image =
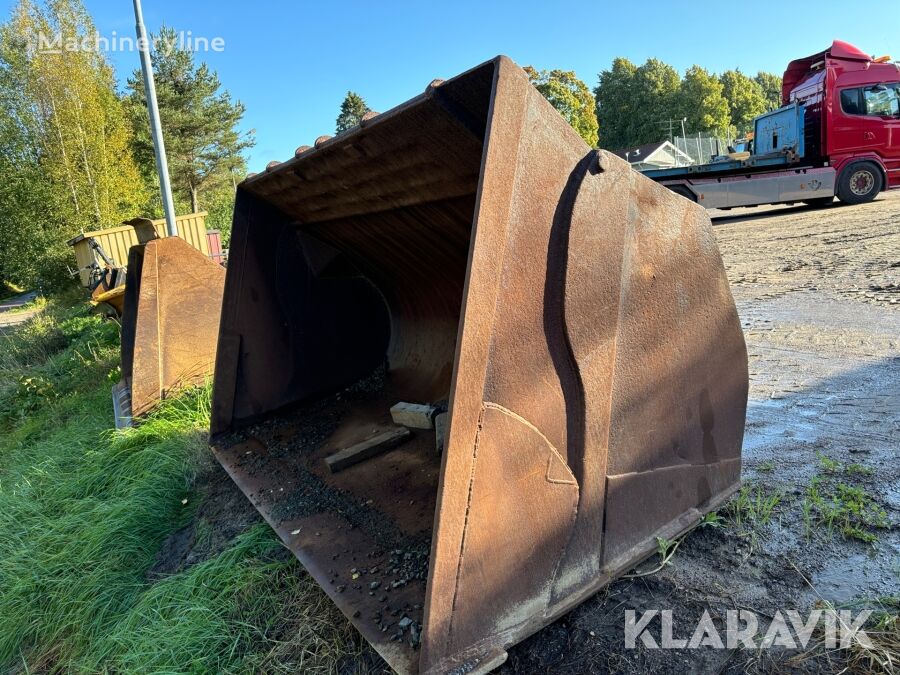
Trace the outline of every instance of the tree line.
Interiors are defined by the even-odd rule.
[[[65,241],[81,232],[109,227],[139,215],[159,217],[162,213],[142,76],[137,68],[120,91],[111,67],[99,50],[41,50],[38,36],[64,35],[67,42],[80,43],[97,32],[80,0],[19,0],[9,19],[0,26],[0,279],[24,286],[63,282],[74,259]],[[745,133],[753,117],[780,104],[780,77],[761,72],[752,78],[735,69],[717,75],[695,65],[682,76],[672,66],[653,58],[638,66],[623,58],[616,58],[609,69],[601,71],[593,91],[571,71],[525,69],[532,83],[591,146],[617,149],[660,140],[681,127],[682,118],[687,132]],[[209,211],[208,226],[222,230],[227,241],[236,186],[247,173],[245,152],[254,144],[253,132],[239,131],[246,108],[223,88],[217,74],[188,51],[179,50],[174,29],[163,27],[153,44],[154,73],[177,213]],[[361,95],[348,91],[335,124],[338,134],[356,125],[369,109]]]
[[[94,50],[41,50],[38,35],[83,39],[95,35],[93,21],[79,0],[20,0],[8,21],[0,25],[0,279],[24,286],[61,283],[68,277],[67,266],[75,260],[65,241],[81,232],[110,227],[140,215],[159,217],[162,212],[141,72],[136,69],[120,92],[112,69],[102,54]],[[163,28],[153,54],[156,85],[177,213],[209,211],[208,226],[229,230],[236,183],[246,175],[245,150],[253,144],[253,134],[242,134],[238,129],[245,107],[232,99],[208,65],[196,62],[192,53],[177,49],[173,29]]]
[[[676,69],[660,60],[651,58],[639,67],[626,58],[616,58],[609,69],[601,72],[594,92],[595,102],[594,111],[599,125],[601,146],[610,149],[628,148],[664,139],[673,131],[680,135],[683,123],[687,133],[711,132],[721,136],[740,136],[752,130],[752,119],[765,112],[781,106],[781,77],[761,71],[752,78],[737,69],[725,71],[719,75],[697,65],[690,67],[682,77]]]
[[[682,133],[712,132],[721,136],[738,137],[752,130],[752,119],[781,105],[781,77],[761,71],[752,77],[735,68],[717,75],[697,65],[690,67],[682,77],[676,69],[660,60],[652,58],[639,67],[626,58],[615,58],[610,68],[599,73],[597,86],[592,90],[570,70],[539,70],[527,65],[525,70],[532,83],[562,115],[590,146],[618,150],[655,142]],[[337,125],[338,134],[354,126],[369,109],[360,94],[350,91],[342,103]]]

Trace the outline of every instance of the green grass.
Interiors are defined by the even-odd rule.
[[[842,465],[835,460],[829,458],[821,453],[817,453],[818,458],[823,472],[830,474],[839,473],[842,469]]]
[[[726,509],[726,513],[738,529],[748,528],[752,530],[765,525],[770,521],[775,509],[782,500],[782,494],[778,492],[768,492],[760,485],[743,485],[737,495],[729,503]]]
[[[853,463],[845,466],[845,472],[850,475],[869,476],[874,475],[874,469],[858,463]]]
[[[45,297],[39,295],[30,301],[12,308],[7,309],[5,313],[14,314],[18,314],[31,311],[39,311],[47,305],[48,301]]]
[[[776,467],[775,461],[764,461],[757,466],[757,471],[769,473],[774,471]]]
[[[146,575],[167,535],[189,522],[194,514],[193,479],[209,458],[205,435],[209,417],[209,389],[197,389],[165,404],[140,427],[122,432],[112,430],[110,384],[118,377],[117,327],[89,314],[82,304],[72,308],[52,302],[13,335],[0,337],[0,670],[18,672],[270,672],[282,670],[331,671],[340,657],[363,648],[321,592],[290,556],[283,555],[278,541],[267,527],[258,526],[237,537],[232,546],[213,558],[158,581]]]
[[[806,537],[810,540],[815,531],[815,526],[822,526],[830,533],[837,532],[847,539],[854,539],[867,543],[875,543],[878,539],[877,530],[888,527],[887,515],[884,509],[866,492],[865,488],[845,482],[868,477],[874,474],[874,469],[859,463],[844,464],[817,453],[822,472],[813,478],[801,503],[801,509]]]
[[[823,526],[829,533],[838,532],[845,538],[858,540],[868,543],[874,543],[878,538],[876,530],[889,527],[886,511],[861,487],[826,479],[820,475],[812,479],[802,505],[805,525],[809,534],[813,523]]]
[[[843,465],[839,462],[831,459],[818,452],[817,455],[823,473],[832,475],[843,473],[849,476],[870,476],[874,474],[874,469],[859,463],[854,463]]]

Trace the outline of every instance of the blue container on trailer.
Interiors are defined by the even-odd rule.
[[[782,153],[786,151],[792,151],[799,157],[803,157],[805,152],[803,127],[804,113],[804,106],[795,102],[789,105],[757,117],[754,122],[754,155],[759,156],[775,153]]]

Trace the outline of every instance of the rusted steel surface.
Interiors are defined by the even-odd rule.
[[[224,269],[179,237],[167,237],[132,247],[129,253],[121,331],[121,356],[122,386],[127,388],[130,395],[131,410],[123,410],[122,417],[138,417],[148,412],[172,391],[180,387],[204,383],[211,375],[214,364],[225,275]]]
[[[355,626],[399,673],[484,672],[502,662],[506,648],[544,626],[655,550],[657,536],[673,537],[718,505],[738,486],[748,379],[745,343],[708,217],[703,209],[644,178],[618,158],[588,148],[510,60],[502,56],[450,80],[433,82],[422,95],[335,138],[326,138],[239,186],[214,383],[212,448],[231,476]],[[390,407],[400,401],[450,406],[444,453],[436,453],[434,430],[411,429],[410,440],[391,451],[331,475],[324,460],[390,423]]]

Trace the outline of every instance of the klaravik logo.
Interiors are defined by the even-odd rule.
[[[826,648],[849,648],[854,642],[871,649],[873,643],[862,628],[872,612],[865,609],[854,616],[849,610],[815,609],[805,617],[795,610],[778,610],[764,631],[756,614],[747,610],[726,610],[724,634],[719,632],[708,612],[704,611],[699,621],[689,635],[676,636],[672,610],[651,609],[638,616],[636,610],[626,610],[624,635],[627,649],[635,649],[638,642],[648,649],[695,649],[703,647],[722,649],[754,649],[776,647],[793,648],[805,648],[817,628],[821,628]],[[659,622],[652,622],[658,616]]]

